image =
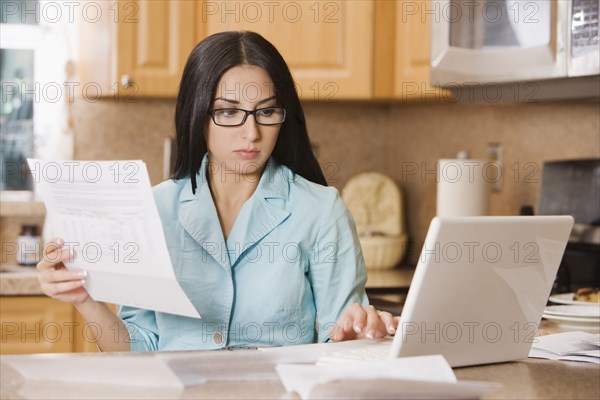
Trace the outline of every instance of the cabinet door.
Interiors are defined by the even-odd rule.
[[[99,336],[104,336],[109,335],[109,337],[114,337],[118,331],[116,325],[109,326],[108,329],[103,331],[97,323],[93,322],[87,322],[75,308],[74,310],[73,319],[75,323],[75,339],[73,351],[76,352],[98,352],[100,351],[97,344],[97,340]],[[107,304],[110,310],[117,314],[117,306],[113,304]]]
[[[116,78],[119,83],[119,93],[124,95],[162,97],[172,97],[176,95],[184,65],[194,45],[193,20],[193,1],[163,1],[121,0],[118,4],[119,9],[114,15],[118,18],[117,29],[117,55]]]
[[[0,354],[9,354],[52,353],[67,352],[73,352],[77,328],[73,321],[74,317],[74,310],[72,305],[43,296],[17,296],[15,297],[0,297],[0,311],[1,333]]]
[[[412,1],[409,8],[406,2],[396,2],[396,37],[395,60],[397,79],[394,80],[394,90],[396,95],[408,98],[415,96],[424,96],[431,87],[430,82],[430,24],[429,20],[433,16],[424,14],[431,2],[427,1],[416,2]]]
[[[110,329],[103,333],[98,324],[86,322],[71,304],[66,303],[43,296],[0,296],[0,321],[1,325],[0,354],[60,353],[65,352],[99,352],[96,342],[97,335],[113,335],[115,331]],[[116,313],[116,305],[108,304],[109,308]]]
[[[343,99],[368,99],[372,97],[372,51],[373,29],[373,1],[333,1],[329,0],[266,2],[243,2],[230,0],[217,2],[206,1],[196,2],[196,38],[199,40],[213,33],[231,30],[247,30],[259,33],[276,46],[290,67],[299,93],[302,99],[320,101],[333,101]]]
[[[390,98],[404,100],[451,100],[450,94],[430,84],[430,20],[437,17],[432,12],[431,2],[427,0],[415,1],[395,1],[381,0],[376,2],[376,16],[377,24],[375,34],[375,63],[376,67],[374,76],[375,98]]]

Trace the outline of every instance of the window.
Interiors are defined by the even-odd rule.
[[[75,56],[71,51],[73,47],[70,39],[74,37],[75,23],[67,18],[68,14],[58,10],[64,18],[56,18],[56,9],[62,2],[0,0],[0,138],[1,142],[0,163],[2,177],[0,188],[4,196],[7,191],[24,191],[30,194],[33,189],[31,179],[27,174],[26,159],[30,157],[53,159],[55,158],[66,159],[72,158],[72,141],[68,121],[68,112],[70,101],[65,84],[69,79],[71,61]]]

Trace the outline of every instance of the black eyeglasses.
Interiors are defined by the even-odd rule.
[[[269,107],[267,108],[262,108],[252,111],[235,108],[209,109],[208,113],[216,125],[230,127],[243,125],[249,115],[253,115],[257,124],[264,125],[277,125],[282,123],[285,121],[286,113],[285,109],[281,107]]]

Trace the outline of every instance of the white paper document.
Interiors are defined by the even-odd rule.
[[[297,392],[302,399],[317,398],[476,398],[498,387],[498,385],[482,382],[458,382],[451,368],[442,355],[407,357],[394,359],[345,364],[318,365],[298,364],[281,364],[275,367],[287,392]]]
[[[169,387],[183,389],[184,385],[173,371],[159,358],[151,354],[141,357],[124,357],[117,355],[84,355],[76,357],[63,354],[37,354],[24,356],[2,356],[2,362],[9,365],[15,369],[27,380],[47,381],[71,383],[101,383],[110,387],[114,385],[149,387]]]
[[[27,159],[38,192],[45,202],[51,235],[65,239],[65,251],[74,250],[75,256],[66,263],[67,268],[80,268],[86,270],[85,288],[95,300],[153,310],[196,318],[200,315],[182,289],[176,279],[168,252],[160,219],[154,200],[146,167],[142,161],[48,161]]]
[[[530,358],[542,358],[556,360],[582,361],[600,364],[600,334],[593,334],[580,331],[572,331],[537,337],[537,342],[533,344],[529,354]]]

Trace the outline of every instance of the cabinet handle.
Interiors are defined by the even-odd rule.
[[[126,89],[130,87],[134,84],[134,82],[129,75],[125,74],[121,76],[121,85]]]

